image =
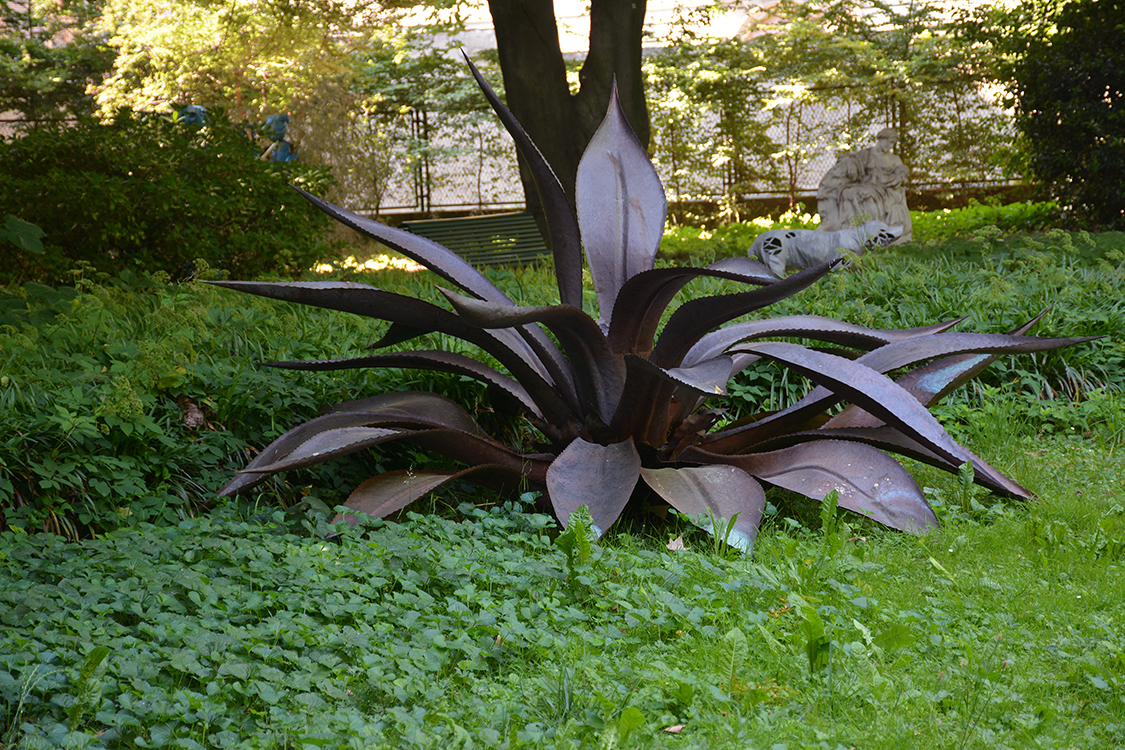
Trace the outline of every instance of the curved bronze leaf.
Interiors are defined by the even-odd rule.
[[[817,429],[788,433],[756,445],[755,449],[761,453],[815,440],[847,440],[865,444],[914,459],[953,473],[958,471],[959,465],[951,464],[892,427],[884,425],[873,427],[855,427],[831,428],[827,426]],[[974,466],[974,482],[999,494],[1031,501],[1034,496],[1030,492],[966,448],[960,446],[967,458]]]
[[[677,367],[683,364],[685,355],[705,334],[733,319],[770,305],[795,294],[815,282],[839,264],[841,260],[835,260],[801,271],[771,285],[737,294],[701,298],[687,302],[675,311],[664,328],[649,359],[661,367]]]
[[[766,500],[762,487],[752,476],[732,465],[711,465],[698,467],[641,469],[641,478],[661,497],[679,511],[686,514],[713,535],[724,533],[727,529],[722,522],[718,531],[712,525],[710,519],[702,520],[700,516],[709,512],[714,519],[726,521],[738,517],[726,542],[750,555],[757,536]]]
[[[738,280],[761,285],[767,285],[776,283],[781,280],[770,271],[768,267],[755,258],[747,256],[734,256],[717,260],[706,267],[709,271],[730,274]]]
[[[631,438],[638,443],[660,448],[664,446],[672,430],[695,409],[699,402],[699,396],[712,396],[725,394],[732,367],[732,358],[719,357],[691,368],[665,370],[640,357],[625,354],[627,376],[622,398],[609,427],[620,440]],[[689,409],[683,409],[689,403]]]
[[[829,440],[810,442],[767,453],[728,455],[714,454],[697,447],[690,447],[681,454],[683,460],[708,464],[723,464],[735,466],[764,481],[820,501],[832,490],[839,491],[839,506],[867,516],[878,523],[900,530],[925,533],[938,527],[938,521],[913,477],[895,460],[876,448],[854,442]]]
[[[460,288],[492,302],[512,304],[511,300],[473,266],[456,253],[429,239],[405,230],[391,227],[330,203],[294,185],[294,189],[319,209],[337,221],[404,254]]]
[[[579,163],[576,186],[576,207],[582,241],[597,295],[601,325],[607,330],[619,291],[632,276],[652,268],[664,230],[667,208],[664,190],[646,151],[625,118],[614,85],[606,117],[590,141]]]
[[[1061,338],[1027,337],[1023,335],[1043,314],[1008,334],[981,334],[975,333],[951,334],[941,337],[938,348],[922,348],[922,353],[915,347],[897,347],[881,353],[872,352],[858,361],[885,372],[935,357],[940,357],[899,377],[895,382],[911,393],[925,406],[931,406],[984,370],[1001,355],[1045,351],[1092,341],[1100,337],[1077,337]],[[831,427],[877,426],[881,421],[857,407],[850,406],[834,417]]]
[[[779,362],[878,416],[945,460],[959,464],[963,454],[931,413],[914,398],[887,377],[858,362],[806,348],[798,345],[778,342],[765,342],[748,345],[748,351]]]
[[[582,308],[582,254],[578,222],[561,183],[539,150],[510,111],[501,101],[470,60],[465,56],[471,71],[482,91],[510,135],[532,173],[543,207],[553,255],[561,304]]]
[[[688,352],[684,358],[684,365],[689,365],[724,353],[730,346],[756,339],[770,337],[789,337],[810,339],[858,349],[869,350],[897,341],[944,332],[963,319],[948,321],[931,326],[911,329],[872,329],[817,315],[795,315],[756,320],[733,324],[703,336]]]
[[[246,467],[247,471],[260,468],[284,460],[295,449],[318,434],[329,430],[361,426],[366,427],[431,428],[444,427],[471,432],[480,430],[473,419],[458,404],[440,395],[426,392],[407,391],[387,393],[382,395],[334,405],[328,413],[305,422],[289,430],[265,447]],[[265,478],[267,474],[252,472],[239,474],[219,492],[218,496],[229,496],[256,485]]]
[[[353,282],[276,282],[212,281],[207,283],[270,298],[327,308],[384,320],[421,330],[441,332],[480,347],[494,357],[520,382],[531,391],[554,385],[565,398],[573,395],[565,385],[552,378],[542,360],[516,330],[485,331],[449,311],[424,301]],[[550,340],[541,329],[531,328],[537,333]],[[546,385],[534,383],[535,379],[543,380]],[[550,348],[558,350],[551,342]]]
[[[365,481],[354,490],[343,504],[352,513],[338,513],[333,519],[333,523],[343,519],[351,526],[360,522],[356,514],[362,513],[375,518],[385,517],[403,508],[453,480],[477,473],[495,471],[503,468],[492,465],[483,464],[455,472],[400,470],[384,472]]]
[[[703,268],[688,267],[652,269],[635,274],[624,283],[618,293],[620,303],[614,309],[608,335],[611,348],[619,354],[631,353],[646,357],[652,349],[654,337],[661,318],[668,305],[689,281],[702,276],[722,278],[761,285],[777,283],[777,278],[770,276],[767,280],[756,274],[752,263],[730,262],[751,260],[732,258]]]
[[[502,306],[470,298],[442,289],[460,316],[469,322],[484,329],[501,329],[533,322],[541,323],[554,333],[569,360],[580,402],[585,409],[594,408],[604,421],[609,422],[620,400],[625,378],[625,365],[621,356],[610,351],[607,340],[598,325],[587,315],[577,308],[563,305],[528,307]]]
[[[285,455],[270,463],[258,466],[248,466],[239,473],[246,474],[265,474],[306,467],[337,457],[350,454],[378,444],[403,437],[411,432],[407,430],[360,426],[351,426],[321,431],[300,443]]]
[[[957,355],[956,359],[947,359],[930,382],[937,384],[939,394],[946,393],[949,383],[960,383],[980,370],[978,356],[988,356],[991,352],[1020,353],[1053,349],[1087,341],[1092,337],[1064,338],[1058,339],[1027,337],[1015,334],[950,333],[946,332],[893,342],[865,354],[853,362],[881,373],[908,366],[927,359]],[[840,400],[842,395],[819,384],[798,402],[759,421],[714,433],[703,440],[710,450],[722,453],[741,452],[758,443],[782,434],[794,425],[799,426]],[[833,427],[856,426],[874,426],[885,422],[881,418],[862,415],[867,413],[860,403],[845,408],[831,423]],[[913,383],[908,373],[905,389],[926,406],[934,401],[925,397],[925,381]]]
[[[600,536],[617,519],[627,503],[640,475],[641,460],[631,440],[604,446],[577,438],[551,464],[546,474],[546,483],[549,497],[556,515],[563,527],[567,526],[570,515],[582,505],[587,505],[592,517],[596,534]]]
[[[324,415],[310,421],[290,432],[306,428],[333,415],[352,415],[352,418],[371,420],[366,422],[355,422],[355,424],[367,424],[398,425],[414,427],[439,427],[474,432],[480,429],[467,411],[456,402],[440,394],[427,391],[400,391],[386,393],[366,398],[336,403],[324,410]]]
[[[499,388],[515,398],[530,413],[542,419],[543,414],[532,395],[517,381],[484,364],[461,354],[437,350],[418,350],[410,352],[392,353],[357,358],[326,360],[310,360],[261,363],[270,367],[308,371],[328,371],[348,369],[381,367],[418,369],[453,373],[466,376]],[[548,410],[551,414],[562,415],[571,410],[553,389],[543,388],[536,397],[547,399],[551,405]]]
[[[548,454],[522,454],[480,432],[471,433],[450,429],[416,430],[402,436],[406,440],[427,450],[431,450],[470,466],[492,465],[541,485],[545,483],[547,470],[553,457]]]
[[[679,388],[687,389],[702,395],[711,397],[725,395],[734,364],[733,357],[719,356],[688,367],[663,369],[640,356],[625,355],[625,360],[628,366],[641,368],[650,371],[656,376],[669,381]]]

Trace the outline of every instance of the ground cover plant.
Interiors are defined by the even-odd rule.
[[[1013,497],[1031,498],[1027,490],[951,439],[927,408],[1005,354],[1051,350],[1088,341],[1079,337],[1048,339],[1025,336],[1038,315],[1003,334],[950,333],[958,318],[904,330],[878,330],[808,314],[722,325],[784,300],[812,284],[840,264],[835,260],[779,280],[755,260],[738,256],[704,267],[654,268],[668,210],[663,187],[615,97],[578,168],[575,213],[561,184],[515,119],[478,74],[483,90],[536,176],[547,218],[561,305],[519,306],[463,259],[430,240],[379,224],[304,193],[310,201],[335,219],[406,254],[461,290],[441,289],[454,311],[370,286],[329,282],[210,282],[249,293],[389,320],[393,327],[372,348],[401,343],[433,330],[479,345],[503,370],[454,352],[426,350],[345,359],[275,362],[273,366],[316,371],[369,367],[401,367],[453,372],[479,380],[523,414],[539,433],[535,448],[505,445],[483,431],[468,412],[438,393],[398,392],[348,401],[291,430],[263,450],[219,495],[248,491],[267,476],[402,439],[469,465],[456,471],[396,471],[377,474],[358,486],[345,502],[349,515],[389,516],[448,482],[468,477],[497,486],[527,482],[541,490],[564,528],[577,508],[588,506],[596,534],[612,526],[633,499],[651,493],[716,533],[728,523],[739,547],[750,552],[765,508],[764,482],[819,500],[834,490],[840,505],[893,528],[925,533],[938,523],[913,477],[883,451],[907,455],[955,473],[965,466],[982,486]],[[710,396],[724,395],[733,375],[763,359],[813,379],[818,388],[784,409],[722,424],[717,410],[702,408]],[[759,288],[726,296],[699,296],[683,304],[660,326],[666,307],[688,282],[701,276],[738,281]],[[583,250],[597,296],[597,320],[582,311]],[[767,339],[812,339],[814,347]],[[837,414],[830,409],[844,400],[850,405]]]
[[[684,522],[659,528],[617,527],[597,542],[516,504],[464,507],[451,516],[415,515],[354,528],[338,524],[336,541],[325,543],[323,523],[231,504],[207,516],[168,525],[137,524],[73,546],[47,534],[2,533],[0,552],[0,747],[327,747],[672,748],[760,747],[1105,748],[1125,743],[1125,610],[1120,597],[1125,545],[1125,466],[1119,453],[1083,439],[1022,432],[998,436],[985,447],[992,461],[1026,475],[1039,503],[1008,505],[929,467],[915,468],[944,526],[924,538],[897,535],[825,505],[808,516],[770,515],[751,561]]]

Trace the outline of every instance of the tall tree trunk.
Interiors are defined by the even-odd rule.
[[[615,77],[625,115],[643,143],[648,144],[650,128],[641,72],[641,44],[646,0],[591,0],[590,48],[581,69],[579,91],[572,96],[566,76],[552,0],[489,0],[508,106],[542,152],[573,202],[577,167],[583,151],[605,115]],[[541,206],[529,173],[521,162],[521,176],[528,208],[541,221]]]

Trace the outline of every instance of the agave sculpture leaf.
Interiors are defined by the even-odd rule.
[[[466,477],[495,486],[528,482],[542,488],[562,525],[579,506],[587,505],[599,534],[615,522],[631,499],[646,488],[692,518],[734,519],[731,543],[750,552],[766,502],[763,485],[781,487],[820,501],[835,489],[839,505],[896,529],[924,533],[938,524],[917,483],[888,450],[955,472],[968,461],[978,483],[998,493],[1027,499],[1031,493],[952,440],[927,408],[1001,355],[1054,349],[1090,339],[1027,337],[1033,321],[1007,334],[950,333],[957,320],[906,330],[875,330],[809,314],[733,322],[805,289],[834,268],[830,262],[780,280],[751,258],[728,259],[703,268],[653,268],[666,216],[665,195],[652,165],[613,96],[607,116],[586,150],[578,171],[575,212],[554,174],[517,121],[473,68],[477,80],[535,175],[543,199],[558,280],[559,306],[518,306],[461,257],[428,239],[372,221],[305,193],[305,198],[338,220],[420,262],[456,288],[442,289],[451,309],[355,282],[211,282],[240,291],[379,318],[392,324],[376,347],[402,343],[427,332],[439,332],[471,343],[496,359],[499,369],[460,354],[433,350],[386,353],[352,359],[269,363],[275,367],[309,370],[379,367],[423,369],[459,373],[507,395],[542,436],[541,453],[505,445],[484,432],[465,410],[441,395],[418,392],[392,393],[342,404],[286,433],[267,447],[219,493],[224,496],[248,489],[271,473],[305,466],[394,440],[404,440],[467,465],[460,471],[390,471],[366,480],[345,502],[350,522],[359,513],[385,517],[455,478]],[[728,381],[747,365],[764,358],[788,367],[817,383],[806,397],[782,410],[720,425],[721,412],[703,407],[708,399],[724,395]],[[661,317],[679,290],[701,275],[745,284],[745,292],[687,300],[660,329]],[[599,318],[582,310],[582,250],[594,282]],[[814,342],[816,349],[788,342],[796,339]],[[842,401],[848,405],[830,417],[829,409]]]

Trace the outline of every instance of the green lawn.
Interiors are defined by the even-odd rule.
[[[0,692],[11,747],[573,747],[826,748],[978,747],[1109,748],[1125,744],[1125,465],[1119,452],[1081,438],[1022,436],[988,453],[1041,495],[1037,504],[1013,506],[963,494],[955,478],[918,471],[944,523],[941,533],[920,538],[888,532],[845,512],[826,529],[782,512],[762,532],[753,561],[716,548],[711,538],[685,524],[642,523],[604,540],[571,565],[556,543],[554,522],[510,504],[380,522],[322,542],[314,519],[231,506],[175,526],[127,528],[75,547],[47,535],[5,534],[0,559]],[[687,550],[671,551],[665,544],[682,533]]]

